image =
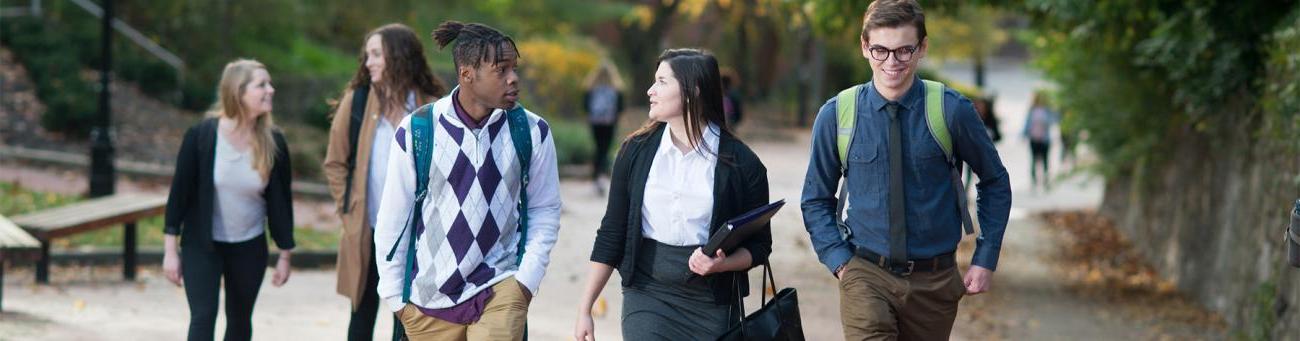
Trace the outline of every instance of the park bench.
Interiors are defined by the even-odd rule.
[[[134,280],[136,272],[137,240],[136,221],[161,214],[165,211],[167,197],[163,195],[129,193],[107,196],[25,214],[11,218],[13,222],[39,240],[40,255],[36,268],[36,283],[49,283],[50,244],[52,239],[59,238],[122,224],[124,228],[123,249],[123,275],[126,280]]]
[[[2,310],[3,294],[4,265],[4,260],[10,255],[17,252],[28,252],[37,249],[40,245],[39,241],[4,216],[0,214],[0,310]]]

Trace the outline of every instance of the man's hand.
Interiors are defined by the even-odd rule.
[[[966,288],[966,295],[977,295],[987,292],[990,288],[993,271],[977,265],[972,265],[964,275],[963,282]]]

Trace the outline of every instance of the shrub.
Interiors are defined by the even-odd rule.
[[[557,164],[563,165],[568,164],[579,164],[588,163],[592,159],[594,148],[594,142],[591,137],[588,127],[584,124],[558,117],[547,119],[553,133],[556,150]]]
[[[47,110],[42,117],[42,125],[48,130],[61,132],[73,136],[84,137],[92,126],[98,95],[87,82],[80,78],[81,63],[77,59],[77,48],[75,42],[62,38],[67,35],[63,27],[53,22],[44,22],[37,18],[12,18],[0,23],[0,36],[5,44],[11,48],[16,57],[26,65],[29,74],[36,86],[37,97],[46,104]]]
[[[598,65],[600,57],[599,51],[595,44],[586,41],[574,40],[530,39],[518,43],[522,61],[521,76],[524,87],[523,102],[533,111],[549,118],[582,118],[580,102],[585,91],[583,83],[588,73]]]

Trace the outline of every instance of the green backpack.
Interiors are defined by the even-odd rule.
[[[967,202],[960,176],[960,166],[955,159],[952,141],[944,114],[943,105],[944,84],[935,81],[922,80],[925,86],[926,119],[931,136],[944,152],[946,161],[949,166],[952,184],[957,198],[957,205],[962,221],[962,226],[966,234],[973,234],[973,224],[967,206]],[[847,174],[847,154],[855,129],[858,94],[864,86],[860,84],[841,91],[837,96],[837,107],[836,116],[837,121],[836,137],[837,149],[842,174]],[[846,240],[851,236],[851,231],[843,219],[845,205],[847,201],[847,181],[842,181],[837,202],[837,214],[836,219],[841,231],[842,238]]]

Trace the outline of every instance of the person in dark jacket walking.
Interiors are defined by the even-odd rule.
[[[592,179],[595,183],[599,192],[604,193],[605,189],[601,177],[606,174],[608,156],[611,143],[616,130],[618,121],[624,108],[623,91],[623,83],[616,68],[608,62],[602,62],[588,78],[586,91],[583,102],[585,109],[588,113],[588,121],[590,125],[595,146],[594,150]]]
[[[723,116],[721,91],[716,59],[710,54],[694,49],[672,49],[662,53],[654,84],[647,92],[650,101],[649,122],[626,139],[615,161],[607,209],[594,243],[586,288],[581,297],[574,337],[577,341],[595,339],[591,308],[615,268],[620,271],[623,286],[622,333],[624,340],[714,340],[741,318],[737,300],[748,293],[746,271],[767,261],[772,242],[769,225],[728,254],[721,250],[711,255],[702,254],[701,247],[726,220],[768,203],[767,170],[753,151],[730,132]]]
[[[290,189],[291,175],[289,151],[283,136],[274,124],[271,115],[274,90],[265,65],[253,60],[242,59],[226,64],[218,88],[218,101],[205,120],[187,130],[179,152],[165,214],[163,271],[168,280],[184,288],[191,313],[187,340],[212,340],[214,334],[220,288],[226,288],[226,340],[250,340],[252,332],[252,311],[268,264],[267,230],[280,250],[272,280],[274,286],[279,287],[287,282],[290,275],[291,251],[294,247],[292,206]]]

